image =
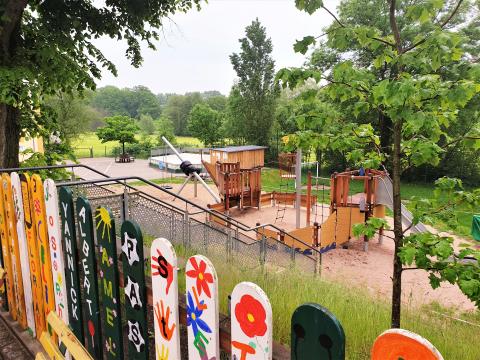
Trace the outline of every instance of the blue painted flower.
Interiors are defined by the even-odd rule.
[[[207,333],[211,333],[213,331],[209,327],[207,323],[200,318],[204,311],[195,306],[192,296],[189,291],[187,294],[188,299],[187,310],[187,326],[192,326],[194,336],[196,336],[199,328]],[[199,305],[203,305],[204,301],[202,300]]]

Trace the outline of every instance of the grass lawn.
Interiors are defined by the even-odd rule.
[[[77,158],[81,158],[90,157],[90,148],[93,148],[93,156],[96,157],[113,156],[113,149],[121,145],[115,141],[102,143],[98,138],[94,132],[88,132],[80,135],[72,144],[72,145],[75,150],[75,154]],[[184,146],[199,147],[203,146],[202,142],[193,137],[182,137],[180,136],[176,138],[179,145]],[[153,141],[157,141],[157,136],[153,135],[151,137]],[[139,141],[142,135],[137,135],[136,137]]]
[[[410,200],[413,196],[427,198],[432,198],[433,196],[434,185],[422,183],[421,184],[404,182],[401,186],[402,195],[402,199],[406,201]],[[470,231],[471,231],[472,218],[475,213],[466,207],[457,209],[458,226],[452,232],[458,235],[471,239]],[[264,168],[262,174],[262,186],[265,191],[280,191],[280,178],[276,169]],[[330,194],[329,190],[322,191],[322,187],[320,185],[318,192],[316,189],[316,184],[314,179],[312,193],[318,196],[319,200],[325,199],[324,201],[328,203]],[[363,182],[356,181],[351,183],[350,193],[353,194],[363,191]],[[440,230],[450,230],[445,223],[438,222],[433,225]],[[323,184],[329,186],[329,180],[319,180],[318,185]],[[289,187],[289,191],[294,191],[293,180],[290,180]],[[306,176],[302,175],[302,184],[306,184]],[[302,191],[306,194],[306,189]]]

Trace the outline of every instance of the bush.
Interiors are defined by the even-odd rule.
[[[126,144],[125,148],[125,152],[137,158],[144,159],[148,159],[151,151],[155,146],[154,142],[148,137],[144,137],[136,143],[130,144]],[[117,156],[122,153],[122,149],[120,145],[114,148],[114,152],[115,156]]]

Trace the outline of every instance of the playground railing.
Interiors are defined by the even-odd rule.
[[[291,237],[291,246],[284,244],[277,238],[270,238],[260,235],[261,241],[257,240],[259,234],[265,233],[264,229],[273,229],[280,234],[285,231],[274,224],[262,224],[252,227],[219,212],[206,208],[170,191],[151,181],[137,176],[121,177],[113,178],[89,166],[81,164],[68,164],[51,166],[8,169],[1,169],[0,172],[53,170],[65,168],[71,171],[70,181],[57,182],[57,186],[65,185],[71,188],[75,195],[84,195],[92,202],[97,204],[101,201],[107,201],[118,221],[133,219],[139,222],[149,236],[167,236],[175,243],[189,246],[191,239],[191,234],[198,238],[198,232],[208,239],[202,243],[224,251],[225,255],[231,256],[236,255],[239,260],[249,267],[272,263],[277,266],[285,267],[294,264],[307,272],[318,272],[321,255],[318,249],[296,237]],[[175,201],[166,201],[152,195],[129,184],[128,181],[140,182],[149,187],[167,194]],[[77,168],[82,168],[101,176],[101,179],[85,180],[77,180],[75,172]],[[210,221],[212,216],[221,219],[223,226],[216,222]],[[309,251],[300,251],[299,248],[309,249]],[[236,250],[235,254],[230,249]]]

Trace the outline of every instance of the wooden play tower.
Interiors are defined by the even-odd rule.
[[[264,152],[266,147],[251,145],[245,146],[235,146],[211,149],[210,152],[210,161],[201,161],[217,187],[222,201],[221,205],[221,209],[228,212],[231,207],[238,206],[241,210],[245,207],[254,207],[259,208],[261,200],[261,169],[264,165]]]

